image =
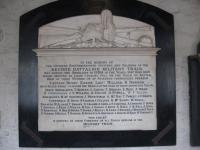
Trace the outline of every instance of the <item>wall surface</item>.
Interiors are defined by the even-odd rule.
[[[55,0],[0,0],[0,150],[16,150],[23,149],[18,147],[18,77],[18,61],[19,39],[19,17],[23,14],[33,9],[50,2],[52,2]],[[128,150],[195,150],[199,150],[200,147],[190,147],[189,140],[189,110],[188,79],[188,75],[187,56],[195,53],[197,43],[200,41],[200,0],[140,0],[146,3],[148,3],[165,10],[173,14],[175,20],[176,66],[176,78],[177,114],[177,145],[169,147],[155,147],[133,148],[122,148]],[[34,148],[23,148],[24,150],[27,149],[31,150]]]

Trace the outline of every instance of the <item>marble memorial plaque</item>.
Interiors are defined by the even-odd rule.
[[[79,16],[61,20],[42,26],[39,31],[38,49],[34,49],[38,57],[38,123],[39,131],[104,131],[127,130],[157,130],[156,103],[156,56],[159,49],[155,47],[155,42],[154,27],[145,23],[123,17],[113,16],[109,10],[103,10],[100,15],[91,15]]]

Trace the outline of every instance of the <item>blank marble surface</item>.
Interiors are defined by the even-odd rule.
[[[20,15],[49,2],[53,2],[55,0],[0,0],[0,30],[1,34],[0,47],[0,108],[1,115],[0,136],[0,150],[18,150],[22,149],[18,147],[18,113],[17,115],[18,107],[18,66],[19,20]],[[190,147],[189,140],[189,111],[188,78],[187,56],[195,53],[197,43],[200,41],[200,0],[140,0],[143,2],[148,3],[174,14],[175,24],[176,69],[177,97],[177,145],[169,147],[154,147],[132,148],[123,148],[125,150],[199,150],[200,147]],[[121,150],[122,148],[100,148],[100,150],[110,149]],[[23,148],[25,150],[32,150],[35,148]]]

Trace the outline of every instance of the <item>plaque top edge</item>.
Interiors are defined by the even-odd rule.
[[[157,51],[161,50],[161,48],[151,47],[141,47],[125,48],[113,48],[107,47],[109,48],[37,48],[33,49],[34,52],[45,51],[50,51],[48,52],[55,51],[63,51],[61,52],[68,51],[74,51],[78,52],[79,51]]]
[[[133,55],[137,56],[141,55],[146,56],[157,55],[157,52],[161,49],[159,48],[98,48],[94,49],[33,49],[33,50],[37,55],[38,56],[95,56],[93,55],[102,56],[126,56],[135,56]]]

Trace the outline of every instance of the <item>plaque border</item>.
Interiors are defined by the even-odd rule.
[[[78,0],[68,1],[60,0],[37,8],[25,14],[20,17],[20,30],[19,53],[19,123],[19,146],[22,147],[122,147],[145,146],[157,146],[176,145],[176,102],[175,69],[175,54],[174,31],[174,26],[173,15],[153,6],[138,1],[128,0],[110,0],[106,1],[102,0],[95,1],[91,0]],[[156,46],[162,49],[158,52],[157,61],[156,83],[157,85],[157,121],[158,129],[155,131],[71,131],[66,132],[62,131],[48,132],[38,132],[38,122],[37,81],[37,57],[32,50],[37,49],[38,39],[38,28],[48,23],[68,17],[91,14],[99,14],[104,9],[110,9],[113,13],[113,15],[131,18],[153,25],[155,28]]]

